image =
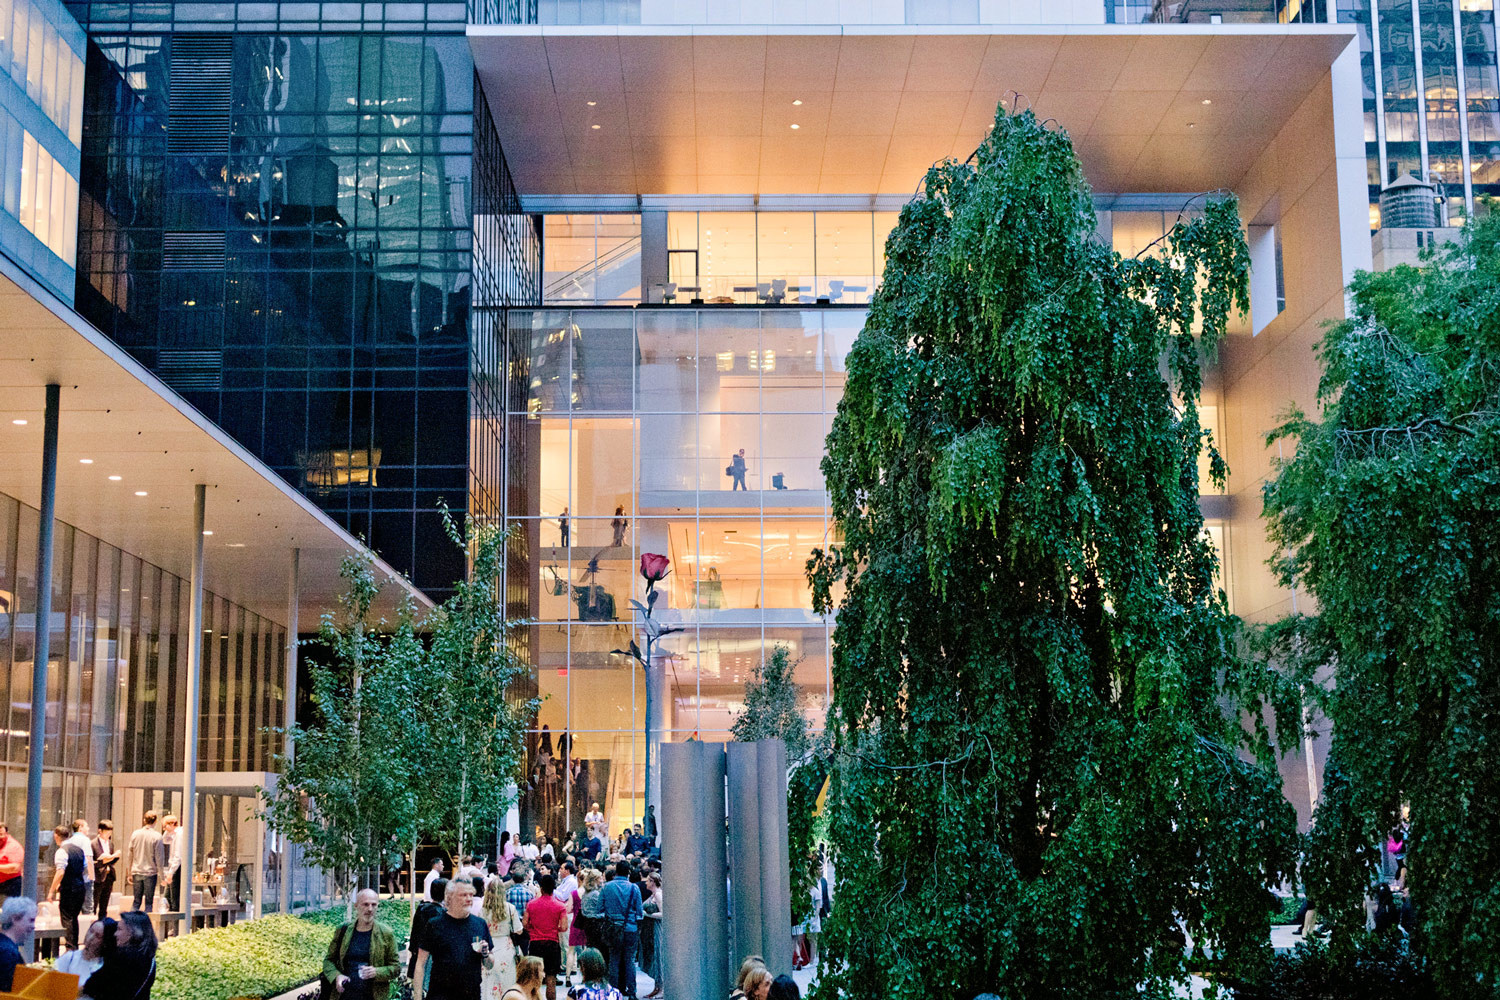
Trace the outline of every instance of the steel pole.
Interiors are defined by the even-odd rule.
[[[194,486],[193,540],[193,558],[190,581],[190,607],[186,704],[183,823],[180,830],[182,858],[179,874],[182,880],[181,907],[184,932],[192,932],[193,880],[196,845],[196,775],[198,764],[203,616],[204,537],[206,486],[200,483]]]
[[[298,647],[300,579],[300,548],[292,548],[289,570],[287,626],[286,668],[284,686],[284,713],[283,724],[285,731],[283,751],[283,772],[293,759],[294,745],[291,733],[296,721],[296,702],[298,679]],[[277,835],[281,848],[279,855],[279,873],[278,912],[284,914],[291,913],[291,882],[292,870],[290,845],[285,836],[278,830]]]
[[[28,764],[26,825],[21,834],[24,853],[22,895],[33,900],[38,899],[38,866],[40,846],[37,839],[44,833],[40,813],[46,731],[46,715],[51,623],[53,544],[60,388],[59,384],[48,384],[45,388],[41,489],[39,515],[36,582],[37,593],[34,623],[31,720]],[[32,961],[34,940],[28,939],[22,951],[25,960]]]

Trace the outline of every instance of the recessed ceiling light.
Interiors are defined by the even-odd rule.
[[[796,99],[791,103],[795,106],[799,106],[803,103],[800,99]]]
[[[1196,123],[1191,122],[1187,124],[1188,129],[1192,129],[1196,127]]]
[[[791,124],[790,128],[794,130],[800,129],[800,125],[793,123],[795,124]]]
[[[591,100],[586,102],[589,107],[598,106],[596,101]]]
[[[110,481],[119,481],[123,478],[119,475],[111,475],[107,477]]]
[[[11,420],[13,424],[19,426],[24,426],[28,424],[28,420],[19,418]]]
[[[147,491],[135,491],[134,495],[138,497],[144,497],[148,495]]]
[[[226,547],[235,548],[244,548],[246,543],[226,543]]]
[[[602,127],[598,124],[593,124],[592,126],[591,124],[591,129],[596,130],[598,130]]]
[[[211,536],[215,533],[212,530],[206,529],[202,532],[204,536]]]
[[[1205,106],[1211,105],[1213,103],[1211,99],[1204,98],[1201,103]]]
[[[79,460],[81,464],[93,464],[93,460],[89,458],[83,458]]]

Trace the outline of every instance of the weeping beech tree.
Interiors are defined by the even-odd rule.
[[[1248,253],[1233,199],[1210,200],[1200,216],[1173,226],[1155,253],[1124,260],[1097,236],[1091,197],[1067,134],[1003,109],[971,162],[935,165],[889,238],[884,283],[847,361],[847,382],[822,463],[843,545],[816,552],[808,565],[818,607],[827,612],[839,585],[829,728],[835,735],[831,833],[840,877],[818,997],[966,999],[989,990],[1010,998],[1166,996],[1207,948],[1230,974],[1250,975],[1269,958],[1267,892],[1293,867],[1295,816],[1281,794],[1268,734],[1261,718],[1259,669],[1241,657],[1197,504],[1199,451],[1207,446],[1216,478],[1226,470],[1197,418],[1201,353],[1220,341],[1232,310],[1247,308]]]

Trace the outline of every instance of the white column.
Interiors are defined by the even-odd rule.
[[[193,890],[196,844],[196,774],[198,765],[203,615],[203,582],[206,485],[200,483],[194,486],[193,543],[193,558],[190,580],[190,615],[188,633],[188,672],[185,711],[185,746],[183,820],[180,830],[182,859],[181,866],[181,905],[184,934],[192,930]]]
[[[286,733],[282,755],[288,764],[293,758],[294,746],[290,733],[296,721],[296,696],[298,680],[298,650],[300,571],[300,548],[292,548],[289,568],[286,664],[284,687],[284,714],[283,725]],[[278,912],[284,914],[291,913],[291,885],[292,869],[290,845],[284,836],[278,833],[280,877],[279,882]]]

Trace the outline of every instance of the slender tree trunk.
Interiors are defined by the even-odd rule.
[[[461,768],[460,798],[458,809],[458,858],[461,862],[464,852],[466,829],[465,831],[466,815],[465,809],[467,796],[467,762]]]

